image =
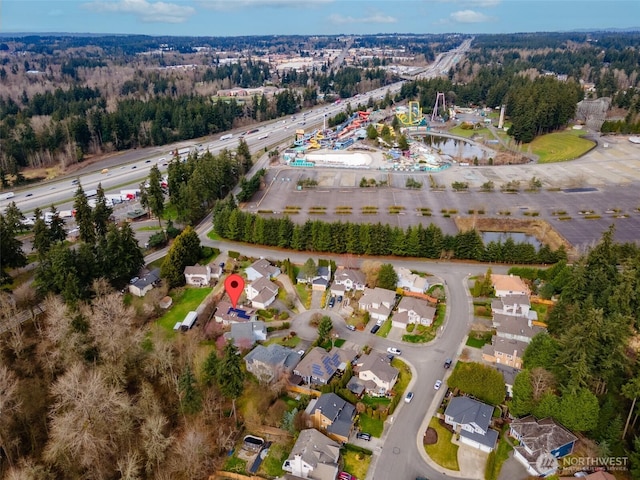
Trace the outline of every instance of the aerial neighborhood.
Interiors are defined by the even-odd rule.
[[[427,22],[436,29],[455,28],[464,33],[394,33],[425,19],[421,4],[402,10],[393,2],[315,2],[311,5],[288,2],[115,2],[67,3],[49,14],[9,1],[7,26],[57,33],[82,13],[89,29],[140,30],[128,34],[0,33],[0,477],[5,479],[346,480],[526,480],[530,478],[608,480],[640,479],[640,202],[640,33],[626,22],[640,18],[638,7],[629,1],[621,14],[620,1],[546,5],[545,13],[568,21],[566,31],[511,33],[470,33],[477,27],[511,31],[504,2],[430,2],[442,18]],[[231,36],[179,36],[199,23],[235,31]],[[318,34],[240,34],[251,21],[257,30],[306,28]],[[521,1],[518,22],[542,15]],[[583,16],[608,31],[581,25]],[[363,34],[341,33],[352,26]]]

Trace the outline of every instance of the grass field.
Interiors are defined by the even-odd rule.
[[[530,149],[531,152],[539,156],[539,163],[548,163],[566,161],[575,159],[587,152],[595,145],[593,141],[581,137],[586,133],[584,131],[576,130],[569,130],[561,132],[547,134],[534,139],[530,144],[523,146],[523,149]]]
[[[353,475],[359,479],[365,479],[371,460],[372,455],[367,455],[363,453],[346,450],[342,455],[344,463],[344,470]]]
[[[437,419],[435,417],[430,420],[429,427],[434,429],[437,433],[438,438],[437,443],[430,445],[425,445],[425,449],[428,455],[438,464],[451,470],[459,471],[459,467],[457,458],[458,446],[452,443],[451,444],[452,433],[440,425]]]
[[[384,422],[381,420],[373,418],[362,412],[359,416],[359,427],[360,431],[368,433],[373,437],[380,438],[383,432],[384,426]]]
[[[196,309],[204,299],[212,290],[212,288],[186,288],[183,290],[178,290],[171,294],[173,300],[173,304],[171,308],[166,314],[159,318],[157,323],[168,331],[172,332],[174,326],[177,322],[182,321],[188,312]]]
[[[453,135],[457,135],[462,137],[469,138],[477,134],[482,135],[488,136],[493,138],[487,128],[473,129],[464,129],[459,125],[458,125],[448,130],[448,134],[449,133]]]

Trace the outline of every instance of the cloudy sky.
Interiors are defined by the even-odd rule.
[[[164,35],[223,36],[280,34],[439,33],[453,32],[466,33],[497,33],[640,27],[640,0],[407,0],[130,0],[1,0],[0,5],[0,32],[45,32],[110,33]]]

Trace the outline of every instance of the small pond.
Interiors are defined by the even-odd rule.
[[[489,244],[491,242],[499,242],[503,244],[510,237],[516,244],[521,243],[529,243],[535,247],[536,251],[540,248],[542,244],[536,237],[520,232],[480,232],[483,241],[485,245]]]
[[[463,140],[437,136],[438,135],[426,135],[423,141],[425,144],[430,146],[443,155],[448,155],[458,161],[465,162],[472,162],[476,158],[479,160],[486,160],[493,155],[490,152]]]

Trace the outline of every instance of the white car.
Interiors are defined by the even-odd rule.
[[[398,349],[394,347],[391,347],[387,348],[387,353],[394,355],[401,355],[401,351]]]
[[[442,380],[437,380],[434,385],[434,389],[437,390],[439,390],[442,384]]]
[[[405,397],[405,401],[406,403],[410,403],[412,400],[414,395],[413,392],[408,392]]]

